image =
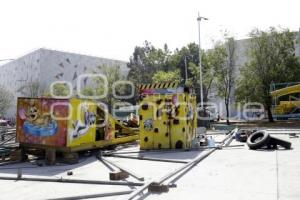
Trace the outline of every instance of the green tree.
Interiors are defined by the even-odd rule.
[[[152,44],[147,41],[146,40],[144,46],[140,47],[139,46],[135,47],[133,54],[130,58],[130,60],[128,64],[127,65],[130,70],[128,75],[128,79],[136,84],[147,83],[151,83],[153,75],[158,71],[166,71],[174,69],[171,64],[170,57],[171,57],[171,53],[168,48],[166,44],[165,44],[163,49],[157,48],[155,48]]]
[[[144,46],[140,47],[136,47],[128,65],[130,69],[129,74],[129,79],[138,84],[143,83],[148,83],[175,80],[171,77],[175,77],[177,81],[185,80],[185,84],[194,87],[198,99],[200,99],[199,57],[199,46],[195,43],[190,43],[180,49],[176,49],[173,53],[168,48],[166,44],[163,49],[156,48],[146,41]],[[207,101],[208,95],[214,80],[216,76],[215,67],[219,65],[223,62],[222,52],[219,47],[214,49],[205,51],[201,50],[202,56],[203,89],[204,101]],[[185,79],[187,74],[187,80]]]
[[[91,87],[86,87],[82,90],[82,94],[86,96],[92,96],[96,95],[95,89],[94,89]]]
[[[67,84],[63,83],[57,83],[53,85],[53,94],[49,93],[51,92],[49,91],[44,94],[44,96],[49,97],[53,96],[51,95],[62,97],[62,98],[68,96],[70,93],[70,89]]]
[[[152,78],[153,82],[154,83],[171,82],[180,82],[181,78],[180,75],[180,71],[178,70],[174,70],[176,71],[170,71],[166,72],[164,71],[160,71],[156,72]]]
[[[93,72],[93,73],[98,74],[102,74],[106,77],[107,83],[107,88],[105,88],[105,86],[103,78],[98,77],[94,79],[94,80],[90,85],[85,88],[84,89],[84,93],[88,95],[102,95],[106,92],[107,92],[107,96],[100,100],[107,104],[108,108],[111,109],[111,106],[117,101],[118,101],[113,95],[113,85],[116,81],[121,80],[125,80],[125,77],[121,74],[120,67],[121,66],[108,66],[104,65],[102,66],[98,66]],[[127,88],[123,87],[124,86],[120,86],[116,88],[116,93],[119,94],[124,94]]]
[[[170,64],[175,67],[175,68],[180,70],[180,76],[185,79],[186,75],[186,71],[187,73],[187,78],[191,80],[190,81],[194,82],[194,81],[193,77],[197,74],[193,74],[193,73],[189,68],[190,65],[194,65],[197,66],[199,62],[199,46],[195,43],[190,43],[180,49],[176,49],[172,55],[170,59]],[[185,80],[186,82],[188,81],[186,80]],[[186,69],[187,67],[187,71]]]
[[[234,76],[235,68],[235,42],[234,38],[231,37],[226,39],[225,44],[221,44],[215,47],[216,51],[217,51],[219,56],[217,60],[218,63],[216,63],[215,68],[216,80],[216,84],[218,92],[218,95],[224,99],[225,106],[226,110],[226,121],[229,126],[230,123],[229,118],[230,112],[230,108],[229,108],[231,96],[232,96],[232,92],[235,80]]]
[[[218,69],[219,69],[223,66],[225,62],[226,52],[224,47],[220,43],[216,43],[218,44],[215,44],[214,48],[206,51],[202,50],[201,53],[202,64],[203,82],[203,99],[205,103],[208,99],[208,95],[213,84],[214,80],[216,80],[217,74]],[[192,75],[192,79],[191,77],[188,81],[192,83],[196,88],[199,87],[200,81],[200,72],[199,65],[193,62],[189,62],[189,70]]]
[[[254,29],[250,34],[251,38],[250,47],[248,51],[249,58],[250,58],[241,71],[241,77],[238,82],[238,86],[236,94],[239,101],[256,101],[262,103],[267,111],[269,121],[273,123],[273,117],[271,111],[271,105],[272,101],[269,90],[271,82],[282,82],[299,81],[300,77],[300,67],[299,60],[295,55],[295,38],[296,34],[288,29],[277,29],[272,27],[265,31]]]
[[[31,98],[37,97],[42,93],[39,81],[35,81],[31,80],[32,81],[26,81],[19,89],[18,87],[18,92],[19,92],[25,96],[28,97],[33,97]]]
[[[194,87],[198,99],[200,99],[200,82],[199,59],[199,46],[195,43],[190,43],[180,49],[181,50],[176,49],[170,60],[170,63],[180,70],[181,79],[184,79],[186,85]],[[208,95],[210,91],[213,81],[215,77],[214,69],[214,65],[218,62],[218,56],[219,56],[218,52],[213,49],[205,51],[201,50],[202,71],[203,75],[202,77],[203,79],[202,83],[203,85],[203,99],[205,103],[208,99]],[[186,72],[187,74],[187,81],[186,78]]]
[[[0,116],[4,116],[9,108],[12,104],[13,98],[13,94],[7,89],[2,85],[0,85]]]

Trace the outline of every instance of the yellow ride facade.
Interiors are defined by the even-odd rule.
[[[140,126],[139,130],[140,136],[140,149],[188,149],[192,147],[192,142],[196,135],[197,124],[196,97],[192,88],[180,87],[175,83],[162,83],[160,84],[151,84],[139,86],[140,93],[139,114]]]
[[[271,96],[273,97],[275,105],[274,110],[274,114],[277,115],[283,115],[288,114],[293,111],[294,108],[300,106],[300,98],[295,95],[300,94],[300,84],[296,84],[298,85],[295,85],[287,87],[271,92]],[[283,97],[285,96],[286,96],[285,100],[284,100],[279,99]]]

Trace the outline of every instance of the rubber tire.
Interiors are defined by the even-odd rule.
[[[240,142],[244,143],[247,142],[247,135],[243,134],[241,134],[240,137]]]
[[[265,131],[258,131],[253,133],[248,137],[247,142],[247,144],[249,148],[253,150],[258,149],[264,146],[268,145],[268,144],[270,140],[270,135]],[[258,138],[261,137],[263,138],[257,142],[254,141]]]
[[[240,139],[240,136],[241,134],[239,130],[237,133],[236,131],[235,137],[236,141],[238,141],[239,143]]]
[[[286,149],[291,149],[291,142],[286,141],[278,138],[272,137],[270,137],[270,144],[274,145],[278,145],[284,147]]]

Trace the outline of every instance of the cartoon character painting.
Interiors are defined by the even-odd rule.
[[[81,105],[81,110],[84,114],[84,122],[83,122],[80,120],[76,120],[73,124],[73,129],[74,129],[71,134],[71,135],[73,138],[77,138],[81,136],[86,134],[93,125],[95,124],[96,120],[96,115],[92,112],[91,112],[87,109],[89,108],[88,104],[85,103]]]
[[[42,113],[41,108],[38,107],[37,103],[34,99],[30,99],[29,101],[29,105],[27,109],[27,111],[23,108],[18,109],[19,118],[23,120],[25,120],[23,126],[24,133],[26,134],[43,137],[44,136],[51,136],[57,133],[58,127],[57,122],[51,118],[51,117],[50,113]]]

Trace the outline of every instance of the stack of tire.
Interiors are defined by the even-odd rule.
[[[264,130],[260,130],[253,133],[248,137],[247,142],[248,147],[253,150],[260,149],[266,147],[270,149],[271,148],[276,149],[278,144],[280,146],[281,146],[286,149],[291,149],[291,143],[287,141],[271,136]]]

